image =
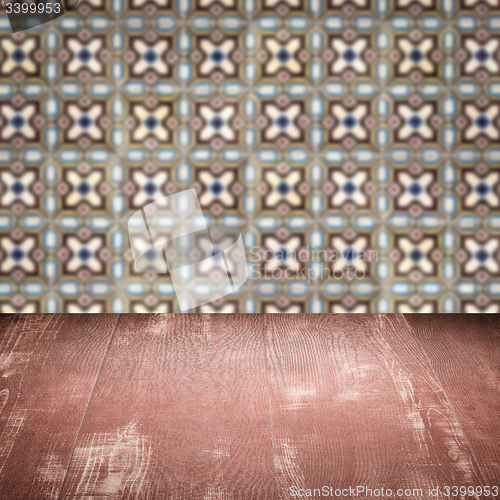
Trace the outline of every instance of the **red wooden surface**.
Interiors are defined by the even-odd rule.
[[[119,319],[119,315],[90,315],[85,318],[74,315],[0,315],[0,499],[58,498],[86,408],[114,328]]]
[[[66,499],[99,497],[133,499],[144,498],[249,498],[272,498],[274,493],[271,432],[261,317],[254,315],[243,315],[236,318],[229,315],[128,315],[120,322],[89,408],[69,471],[62,497]]]
[[[390,489],[422,489],[423,498],[429,498],[428,488],[441,487],[439,498],[444,498],[443,486],[499,485],[500,422],[499,417],[500,371],[499,316],[314,315],[197,315],[0,315],[0,499],[91,498],[125,498],[254,499],[291,498],[300,489],[334,488],[365,487]],[[413,492],[402,498],[418,498]]]
[[[482,314],[433,315],[404,316],[411,327],[426,354],[433,369],[447,395],[484,477],[488,484],[500,486],[500,319],[498,315]]]
[[[428,499],[428,489],[448,485],[480,486],[483,482],[444,395],[409,328],[400,315],[278,315],[268,318],[266,330],[270,371],[271,404],[277,490],[278,498],[289,498],[297,489],[323,492],[323,486],[344,489],[360,486],[391,489],[394,495],[399,488],[422,489]],[[418,498],[413,493],[405,498]]]

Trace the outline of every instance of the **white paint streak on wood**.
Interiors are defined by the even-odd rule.
[[[286,407],[290,410],[297,410],[305,408],[312,406],[314,402],[314,398],[316,394],[316,387],[292,387],[287,390],[285,395],[288,400],[290,400]]]
[[[61,459],[56,452],[55,447],[50,448],[42,464],[37,467],[35,481],[38,491],[43,491],[43,497],[46,498],[57,499],[60,492],[61,485],[64,479],[67,467],[63,463]]]
[[[1,415],[3,410],[8,400],[9,396],[9,390],[6,388],[1,391],[0,392],[0,417]]]
[[[2,447],[0,450],[0,474],[1,474],[12,450],[17,436],[26,419],[27,413],[27,409],[23,408],[16,410],[14,404],[14,408],[11,414],[8,418],[7,422],[0,436],[0,443],[2,443]]]
[[[289,438],[282,438],[277,440],[275,448],[275,462],[276,478],[279,484],[281,478],[287,478],[286,482],[295,485],[299,488],[304,488],[306,487],[304,474],[300,465],[300,461],[298,449]]]
[[[78,445],[73,461],[74,467],[82,469],[81,477],[76,489],[77,496],[84,498],[100,497],[127,499],[137,498],[141,492],[149,487],[147,478],[151,464],[152,448],[146,437],[141,435],[138,429],[137,422],[132,422],[123,428],[118,429],[116,433],[101,433],[93,434],[90,438],[90,443]]]
[[[219,487],[215,487],[214,485],[209,485],[204,495],[203,500],[229,500],[233,498],[232,495],[225,491]]]

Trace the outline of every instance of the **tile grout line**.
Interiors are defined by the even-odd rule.
[[[458,426],[468,448],[474,462],[477,468],[485,486],[489,486],[487,482],[469,442],[461,424],[457,416],[454,408],[441,382],[439,377],[432,366],[431,361],[410,324],[408,322],[406,318],[406,314],[403,313],[402,316],[404,321],[417,343],[424,356],[427,363],[438,384],[442,391],[449,408]]]
[[[71,455],[64,478],[59,495],[58,494],[57,500],[60,500],[62,495],[67,478],[76,448],[83,426],[85,418],[89,408],[90,404],[92,398],[99,379],[105,361],[119,323],[121,318],[122,314],[120,314],[114,328],[100,366],[96,378],[95,383],[92,389],[82,420],[75,442]]]
[[[273,466],[274,488],[274,492],[275,492],[274,496],[276,499],[278,493],[277,489],[275,467],[274,439],[273,429],[272,412],[271,405],[270,390],[269,373],[267,363],[267,344],[265,331],[263,328],[264,346],[264,357],[266,376],[268,399],[269,413],[271,433],[272,454],[273,460]],[[264,315],[264,322],[267,323],[265,319],[266,317]]]

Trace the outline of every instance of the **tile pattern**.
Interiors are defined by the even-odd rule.
[[[169,276],[143,275],[134,271],[126,224],[129,216],[147,202],[195,186],[209,223],[240,228],[248,250],[255,246],[273,258],[255,264],[253,277],[239,294],[204,307],[202,311],[247,312],[449,312],[500,311],[500,57],[500,0],[83,0],[74,11],[42,27],[12,35],[5,14],[0,20],[0,311],[105,312],[177,311],[177,305]],[[364,278],[310,280],[309,269],[340,271],[347,263]],[[333,264],[310,251],[338,249],[341,258]],[[368,263],[353,258],[372,249],[377,258]],[[309,279],[284,277],[305,269]]]

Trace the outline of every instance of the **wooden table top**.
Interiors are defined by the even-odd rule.
[[[447,498],[445,486],[473,489],[478,498],[494,498],[494,487],[500,487],[500,317],[495,315],[185,314],[19,315],[0,315],[0,499],[72,499],[77,498],[144,499],[252,499],[297,498],[308,494],[335,499],[355,490],[359,498],[372,498],[365,488],[391,490],[394,498]]]

